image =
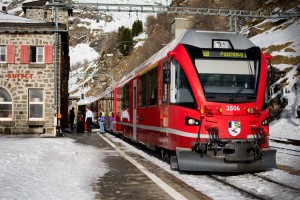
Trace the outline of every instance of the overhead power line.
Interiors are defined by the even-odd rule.
[[[113,4],[91,3],[74,3],[70,4],[65,5],[70,8],[91,11],[114,12],[130,12],[153,13],[158,13],[177,14],[196,15],[219,16],[247,17],[262,18],[283,18],[300,17],[300,12],[289,13],[291,12],[281,12],[283,13],[276,12],[256,11],[242,10],[220,9],[205,8],[183,7],[179,7],[156,5],[148,5],[126,4]]]

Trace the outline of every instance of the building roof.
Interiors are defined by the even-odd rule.
[[[45,23],[47,22],[43,21],[34,20],[26,18],[13,15],[12,15],[5,13],[0,12],[0,23]]]
[[[54,22],[40,21],[12,15],[0,12],[0,33],[3,32],[8,33],[13,32],[11,33],[22,32],[32,32],[36,33],[41,32],[45,33],[46,32],[55,32],[55,26]],[[65,24],[58,23],[58,32],[67,32],[67,28]]]

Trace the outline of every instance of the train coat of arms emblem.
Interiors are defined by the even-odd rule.
[[[229,121],[228,124],[228,132],[231,134],[229,135],[236,136],[241,132],[241,122],[239,121]]]

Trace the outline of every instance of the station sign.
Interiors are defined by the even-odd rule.
[[[8,73],[7,76],[8,79],[19,79],[17,80],[24,79],[32,79],[33,75],[34,74],[24,73]]]
[[[247,54],[245,52],[235,51],[215,51],[203,50],[202,53],[203,57],[207,57],[222,58],[247,58]]]

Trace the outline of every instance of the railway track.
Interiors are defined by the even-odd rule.
[[[277,152],[283,154],[289,155],[297,157],[300,157],[300,150],[299,145],[300,147],[300,142],[299,140],[291,139],[275,138],[271,138],[270,141],[272,142],[270,145],[271,148],[277,149]],[[283,145],[285,146],[282,146]]]
[[[292,199],[290,200],[296,199],[300,196],[300,192],[299,188],[295,188],[281,182],[276,181],[258,174],[244,174],[242,175],[235,175],[231,176],[225,175],[211,175],[212,178],[232,187],[250,197],[256,199]],[[280,190],[280,193],[276,192]]]
[[[238,196],[243,199],[295,199],[300,196],[300,186],[298,189],[298,184],[288,183],[275,178],[267,173],[278,173],[278,171],[271,171],[264,174],[264,172],[260,173],[246,174],[218,174],[196,173],[190,173],[180,172],[180,179],[174,174],[179,172],[174,172],[168,169],[158,168],[156,164],[148,160],[139,154],[130,152],[129,154],[139,162],[144,164],[148,170],[154,173],[178,189],[183,193],[193,199],[211,199],[209,198],[218,199],[218,198],[206,191],[206,187],[212,187],[226,189],[225,194],[227,190],[234,196]],[[164,162],[153,151],[131,142],[126,141],[126,144],[133,146],[139,150],[143,151],[148,155],[155,156],[158,162]],[[204,186],[199,188],[192,184],[186,183],[185,179],[191,178],[191,175],[195,180],[193,181],[202,186]],[[295,177],[300,180],[300,176],[296,175],[290,175]],[[273,191],[281,191],[279,197],[277,192]],[[120,147],[125,150],[127,148]],[[275,169],[283,172],[283,170]],[[164,164],[168,166],[168,163]],[[209,183],[210,185],[205,185]]]
[[[296,187],[295,185],[289,184],[284,183],[277,180],[272,179],[266,176],[259,174],[253,174],[253,175],[261,178],[267,181],[277,184],[290,189],[295,190],[299,192],[300,192],[300,188]]]
[[[289,139],[275,138],[270,138],[270,141],[277,142],[275,143],[290,144],[296,146],[300,146],[300,140],[293,139]]]

